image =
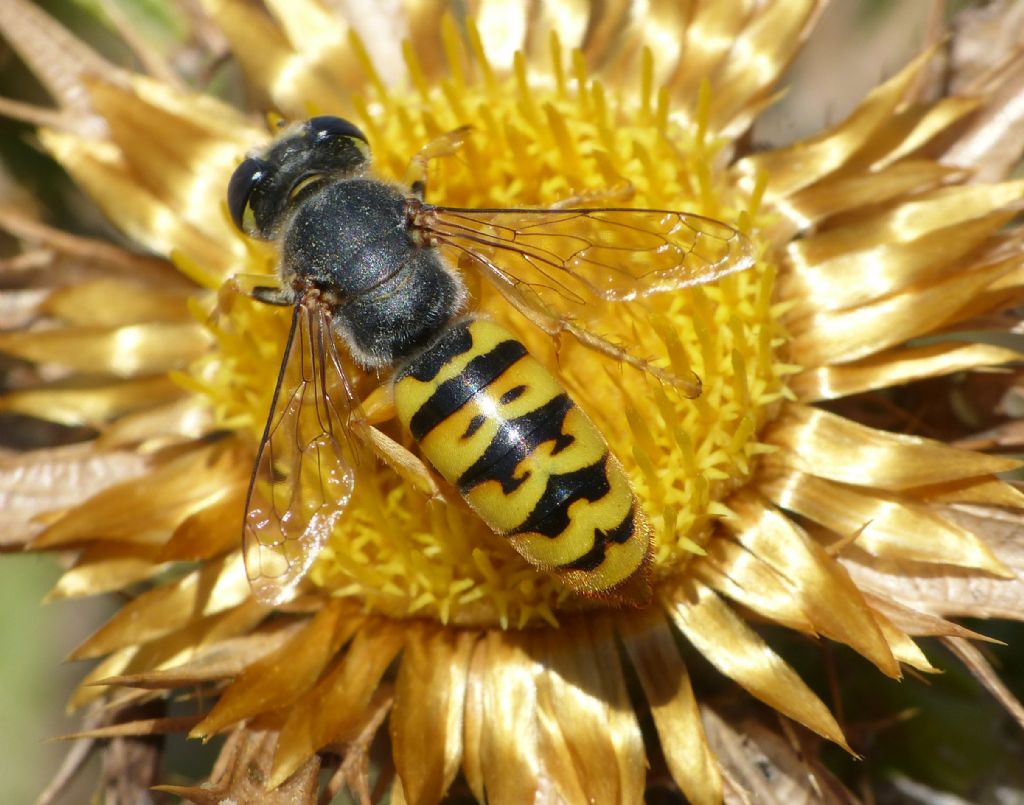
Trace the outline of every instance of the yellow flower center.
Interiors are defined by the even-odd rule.
[[[440,205],[472,207],[621,206],[682,210],[716,218],[739,228],[746,200],[712,168],[720,155],[701,123],[677,123],[664,97],[651,92],[646,77],[638,75],[635,92],[611,94],[585,72],[578,54],[566,54],[553,42],[551,69],[531,75],[520,58],[511,76],[496,76],[478,50],[472,71],[457,68],[438,85],[430,85],[409,55],[413,90],[392,90],[371,79],[367,97],[354,99],[358,123],[369,137],[377,176],[400,182],[412,155],[438,135],[468,124],[473,131],[456,155],[431,162],[426,201]],[[703,393],[695,400],[645,374],[585,348],[566,335],[558,344],[515,312],[485,284],[467,277],[475,306],[517,333],[534,356],[547,365],[602,431],[629,474],[653,531],[655,585],[678,572],[707,539],[716,519],[727,512],[721,500],[750,477],[755,456],[766,450],[756,437],[784,390],[776,350],[783,338],[772,302],[774,269],[763,264],[710,285],[604,306],[588,325],[628,346],[632,353],[686,375],[691,368],[703,380]],[[382,465],[360,467],[352,500],[309,576],[327,594],[361,599],[369,609],[396,616],[519,627],[542,621],[556,623],[558,610],[582,604],[552,577],[527,564],[447,487],[447,503],[433,502]],[[218,333],[221,349],[201,370],[206,388],[217,387],[223,421],[260,435],[288,322],[288,312],[244,300],[231,307],[232,326]],[[384,428],[396,441],[411,444],[397,426]],[[449,62],[464,64],[463,54],[450,54]]]

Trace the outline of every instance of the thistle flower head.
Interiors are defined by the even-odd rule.
[[[1010,227],[1021,184],[976,182],[942,161],[967,115],[986,105],[986,94],[916,104],[912,93],[934,53],[927,52],[878,87],[848,119],[817,137],[782,149],[747,154],[738,139],[765,105],[817,13],[817,3],[766,3],[755,10],[712,2],[654,22],[637,9],[544,4],[535,16],[513,5],[483,4],[465,17],[439,13],[432,4],[404,5],[381,41],[359,37],[342,17],[311,0],[260,11],[233,0],[204,4],[247,76],[259,107],[295,121],[326,113],[347,116],[367,135],[376,176],[400,184],[422,146],[468,125],[461,147],[428,162],[427,201],[470,208],[593,206],[677,210],[715,220],[737,234],[746,268],[708,284],[587,305],[549,287],[536,293],[654,370],[645,372],[565,335],[553,340],[464,264],[472,306],[512,330],[592,418],[625,468],[652,529],[654,603],[638,611],[579,596],[523,559],[451,491],[371,460],[356,467],[354,492],[294,601],[275,609],[252,598],[239,546],[248,482],[288,336],[290,313],[239,293],[238,275],[275,275],[278,252],[237,232],[222,201],[232,169],[278,127],[173,83],[109,66],[75,77],[87,100],[39,130],[40,140],[128,237],[163,258],[127,283],[118,275],[54,293],[41,315],[55,326],[0,335],[0,349],[88,377],[91,383],[17,389],[2,399],[4,409],[97,428],[96,457],[141,456],[133,474],[50,516],[31,549],[83,549],[53,594],[68,597],[145,585],[75,656],[102,657],[73,704],[210,685],[212,705],[187,725],[197,737],[234,730],[222,757],[218,794],[240,795],[238,768],[257,768],[260,785],[312,794],[321,752],[340,750],[350,784],[369,797],[363,763],[386,716],[395,777],[384,785],[408,802],[437,802],[459,776],[479,800],[640,801],[647,757],[658,744],[674,783],[695,803],[721,799],[723,785],[680,649],[680,635],[716,669],[775,710],[844,747],[847,743],[832,712],[748,622],[750,617],[849,645],[889,677],[933,669],[911,634],[965,635],[934,608],[920,615],[878,580],[893,568],[906,577],[946,570],[996,581],[1014,573],[952,508],[966,503],[1020,508],[1020,494],[995,476],[1017,462],[874,428],[830,411],[827,400],[1016,360],[1012,350],[942,339],[959,322],[1009,306],[1019,281],[1019,234]],[[351,366],[352,385],[376,434],[416,450],[388,412],[381,376]],[[701,379],[699,397],[656,381],[658,372]],[[85,323],[77,313],[102,294],[109,320]],[[37,23],[51,42],[67,35],[49,22]]]

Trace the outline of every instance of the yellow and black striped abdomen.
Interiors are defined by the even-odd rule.
[[[554,572],[579,592],[643,604],[649,596],[647,573],[650,537],[648,526],[621,465],[610,452],[602,435],[542,364],[508,331],[485,318],[460,322],[398,372],[393,393],[399,418],[419,443],[425,456],[493,530],[506,538],[530,562]]]

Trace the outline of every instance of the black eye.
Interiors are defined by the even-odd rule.
[[[310,119],[307,124],[316,142],[332,137],[349,137],[366,143],[367,139],[363,132],[348,120],[332,116],[318,116]]]
[[[238,166],[230,179],[227,191],[227,201],[232,220],[240,230],[250,235],[254,234],[255,223],[253,219],[250,204],[250,198],[254,189],[264,180],[268,173],[269,165],[264,161],[250,156]]]

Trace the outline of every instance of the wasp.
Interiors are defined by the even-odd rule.
[[[528,320],[552,336],[570,335],[586,347],[674,384],[688,397],[700,394],[699,377],[677,377],[592,331],[573,312],[591,304],[626,303],[654,294],[713,281],[754,264],[749,240],[724,222],[680,211],[629,208],[465,209],[425,203],[426,160],[455,150],[469,129],[460,129],[422,150],[410,167],[411,185],[398,185],[373,176],[368,138],[352,123],[336,116],[318,116],[284,129],[270,145],[240,162],[229,183],[226,202],[235,225],[251,237],[278,242],[278,285],[254,287],[251,295],[263,302],[292,307],[291,326],[248,492],[243,527],[243,556],[254,594],[266,604],[290,598],[345,510],[355,486],[357,441],[367,442],[396,469],[432,476],[417,456],[369,426],[338,341],[352,363],[389,383],[395,413],[423,456],[495,533],[537,568],[551,571],[574,592],[623,604],[644,605],[650,597],[651,530],[625,471],[600,431],[550,371],[506,327],[470,309],[465,272],[475,271]]]

